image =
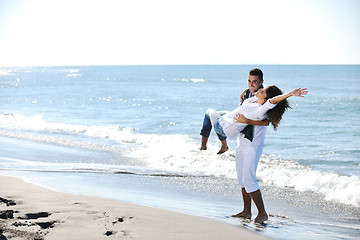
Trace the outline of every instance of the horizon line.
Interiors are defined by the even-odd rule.
[[[281,65],[290,66],[360,66],[360,62],[359,64],[330,64],[326,63],[322,64],[290,64],[270,63],[266,63],[254,64],[248,63],[250,64],[79,64],[73,65],[75,64],[63,65],[0,65],[0,68],[7,67],[91,67],[112,66],[249,66],[253,65],[264,66],[277,66]]]

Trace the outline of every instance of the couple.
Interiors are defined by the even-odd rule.
[[[254,221],[256,223],[262,223],[268,219],[263,202],[259,186],[256,180],[256,171],[263,148],[266,134],[267,126],[271,123],[276,130],[284,112],[290,107],[286,99],[292,96],[302,97],[307,94],[306,89],[297,88],[283,95],[281,90],[275,86],[271,86],[263,88],[263,72],[259,69],[255,69],[250,70],[248,78],[248,89],[242,93],[240,99],[241,103],[239,107],[230,112],[223,111],[219,112],[212,109],[206,111],[202,129],[200,134],[202,135],[201,150],[206,150],[208,138],[213,127],[222,144],[221,148],[218,154],[222,154],[228,150],[226,139],[227,137],[232,138],[239,135],[238,144],[235,157],[238,182],[242,189],[242,193],[244,205],[243,211],[231,217],[247,218],[251,220],[251,200],[253,200],[258,210],[258,214]]]

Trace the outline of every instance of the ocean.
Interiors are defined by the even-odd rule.
[[[247,228],[277,239],[357,239],[360,234],[360,146],[360,65],[187,65],[161,66],[72,66],[50,67],[0,67],[0,174],[20,177],[28,181],[60,191],[111,198],[146,205],[212,218]],[[240,189],[237,185],[234,159],[236,140],[228,140],[230,150],[221,156],[216,154],[220,146],[215,134],[211,135],[207,151],[200,151],[200,131],[205,109],[232,110],[238,106],[240,94],[247,88],[247,72],[256,66],[263,70],[265,85],[276,85],[285,92],[299,87],[308,88],[309,94],[303,98],[291,97],[289,101],[292,108],[284,116],[276,132],[268,127],[265,147],[258,168],[257,175],[264,197],[265,206],[270,216],[269,223],[263,227],[228,217],[242,209]]]

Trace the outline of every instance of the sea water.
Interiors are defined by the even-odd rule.
[[[0,173],[19,176],[54,189],[96,195],[87,189],[97,189],[98,195],[216,218],[221,215],[221,210],[235,211],[233,199],[241,203],[234,164],[236,140],[228,140],[230,150],[221,156],[216,153],[220,146],[215,134],[211,134],[208,151],[199,151],[201,137],[200,133],[204,112],[210,107],[219,110],[232,110],[238,106],[240,93],[247,88],[247,75],[250,68],[257,67],[263,69],[265,85],[275,84],[285,92],[300,87],[307,87],[310,93],[304,98],[293,97],[289,99],[292,109],[286,112],[276,132],[269,126],[264,150],[257,172],[258,179],[263,189],[265,202],[274,213],[268,228],[263,231],[265,235],[285,239],[299,231],[299,225],[290,223],[301,222],[302,229],[307,229],[309,235],[299,235],[298,239],[323,235],[324,239],[353,238],[359,233],[360,205],[360,106],[360,65],[320,65],[312,66],[272,65],[256,66],[234,65],[191,65],[187,66],[86,66],[52,67],[0,67],[0,133],[2,145],[0,152]],[[205,199],[212,199],[202,212],[178,203],[185,202],[184,193],[194,206]],[[138,201],[129,200],[142,194],[134,189],[148,189],[145,197],[137,197]],[[144,188],[134,183],[138,180],[147,183],[150,188]],[[117,190],[118,178],[122,178],[121,191]],[[335,214],[335,223],[325,220]],[[163,191],[158,198],[150,197]],[[324,229],[319,232],[315,231],[320,225]],[[283,205],[284,211],[278,205],[279,200]],[[251,228],[251,224],[244,223],[246,227]],[[20,141],[22,148],[16,148]],[[62,181],[57,181],[60,173]],[[77,186],[70,190],[69,185]],[[282,219],[287,219],[285,226]]]

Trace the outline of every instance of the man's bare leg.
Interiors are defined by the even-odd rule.
[[[268,216],[265,210],[265,209],[262,197],[261,192],[262,191],[258,190],[257,191],[250,193],[250,195],[256,206],[258,210],[258,214],[257,216],[254,220],[255,223],[260,223],[260,224],[268,220]]]
[[[222,145],[221,148],[217,154],[221,154],[227,151],[228,151],[228,147],[227,142],[226,140],[221,140]]]
[[[252,214],[251,211],[251,198],[250,194],[246,192],[245,188],[242,188],[242,194],[244,206],[243,211],[237,214],[233,215],[232,216],[232,217],[241,218],[251,219]]]
[[[208,137],[206,137],[202,136],[201,146],[200,150],[207,150],[207,145]]]

